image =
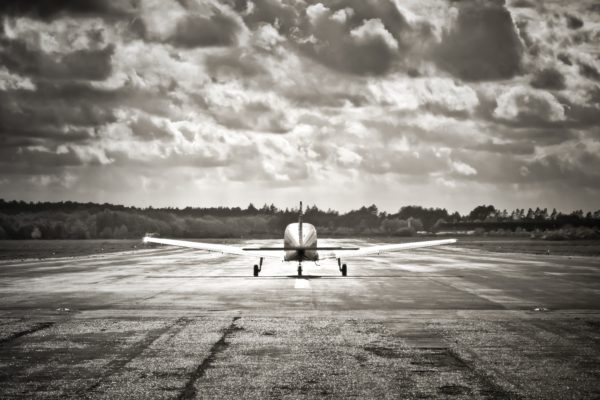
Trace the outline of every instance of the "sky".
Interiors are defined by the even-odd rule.
[[[600,209],[600,4],[596,1],[505,1],[390,0],[308,1],[274,0],[84,0],[28,1],[2,0],[0,12],[0,198],[33,201],[89,201],[141,206],[242,206],[269,203],[282,207],[295,206],[298,201],[343,211],[374,203],[382,210],[393,212],[410,203],[465,212],[482,203],[510,209],[542,206],[567,211]]]

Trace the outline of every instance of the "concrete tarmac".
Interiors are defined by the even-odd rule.
[[[342,277],[334,260],[304,264],[304,277],[296,277],[296,264],[265,260],[260,278],[251,277],[254,259],[164,247],[84,257],[0,262],[0,398],[205,399],[353,398],[550,399],[600,399],[600,260],[596,258],[492,253],[447,246],[348,260],[349,276]],[[331,241],[319,244],[365,245],[357,240]],[[251,241],[243,245],[274,245],[274,241]]]

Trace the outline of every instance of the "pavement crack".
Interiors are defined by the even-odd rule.
[[[195,385],[196,381],[202,378],[206,372],[211,366],[215,360],[218,354],[226,350],[229,345],[225,340],[233,333],[241,329],[235,323],[241,318],[236,315],[228,327],[224,329],[220,338],[217,342],[215,342],[209,351],[209,355],[200,363],[190,376],[183,390],[178,397],[179,400],[195,399],[197,392]]]
[[[499,399],[521,399],[522,397],[518,394],[499,385],[492,376],[481,368],[476,368],[460,356],[457,352],[449,348],[444,350],[455,362],[458,367],[466,369],[470,371],[474,379],[480,387],[480,394],[486,398]]]
[[[97,389],[103,382],[127,365],[131,361],[139,356],[142,352],[153,344],[157,340],[171,330],[172,328],[177,327],[177,331],[179,331],[191,321],[188,319],[183,317],[178,319],[174,322],[162,328],[150,331],[142,340],[137,342],[127,350],[124,354],[108,363],[106,367],[108,371],[100,377],[97,381],[85,389],[88,392]]]
[[[0,340],[0,345],[6,344],[14,340],[27,335],[43,330],[49,328],[54,325],[54,322],[43,322],[45,323],[40,323],[36,325],[29,329],[23,331],[17,332],[5,338]]]

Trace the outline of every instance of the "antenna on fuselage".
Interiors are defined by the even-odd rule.
[[[302,225],[302,201],[300,201],[299,214],[298,222],[299,230],[299,243],[301,247],[303,244]]]

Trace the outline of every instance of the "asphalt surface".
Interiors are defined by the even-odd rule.
[[[304,277],[296,278],[296,264],[266,260],[259,278],[252,277],[252,266],[257,260],[165,247],[83,257],[0,262],[0,398],[212,399],[269,398],[367,398],[600,399],[600,262],[598,258],[493,253],[448,246],[348,260],[349,277],[342,277],[334,260],[304,264]],[[339,240],[319,244],[362,245],[361,241]],[[244,242],[244,245],[272,245],[272,241]]]

